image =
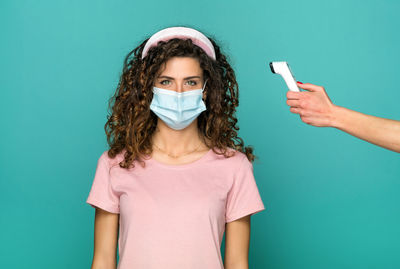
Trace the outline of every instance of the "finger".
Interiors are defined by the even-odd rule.
[[[302,89],[313,92],[319,92],[324,90],[324,88],[322,86],[316,85],[309,83],[301,83],[297,82],[297,86]]]
[[[299,107],[291,107],[290,110],[292,113],[299,114],[301,118],[302,117],[309,117],[311,116],[310,112],[306,110]]]
[[[287,98],[290,99],[299,99],[301,95],[301,92],[294,92],[289,90],[286,95]]]
[[[299,114],[300,111],[299,108],[295,107],[291,107],[290,110],[290,112],[295,114]]]
[[[300,101],[298,100],[294,100],[288,99],[290,100],[286,100],[288,101],[286,102],[288,106],[295,107],[299,107],[300,105]]]

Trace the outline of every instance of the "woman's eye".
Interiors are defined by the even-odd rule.
[[[165,82],[169,82],[169,80],[164,80],[159,83],[163,85],[169,85],[164,83]]]
[[[189,85],[191,86],[195,86],[197,83],[194,81],[190,80],[189,82],[188,80]]]

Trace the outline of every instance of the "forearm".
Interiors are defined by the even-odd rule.
[[[117,267],[116,261],[114,260],[108,260],[100,259],[95,257],[93,260],[91,267],[91,269],[116,269]]]
[[[249,269],[248,262],[245,262],[241,263],[233,263],[235,264],[225,263],[224,265],[224,269]]]
[[[334,127],[350,134],[366,141],[393,151],[400,152],[400,121],[386,119],[368,115],[339,106],[335,106],[334,108],[332,120],[332,127]]]

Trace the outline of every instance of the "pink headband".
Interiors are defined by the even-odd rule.
[[[194,29],[185,27],[170,27],[162,30],[152,35],[146,44],[142,52],[142,60],[147,54],[148,50],[152,47],[157,45],[159,41],[166,41],[173,38],[190,39],[194,42],[193,43],[201,48],[206,52],[208,56],[215,60],[216,58],[214,48],[211,42],[205,35],[198,31]]]

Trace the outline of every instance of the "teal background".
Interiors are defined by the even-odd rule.
[[[1,41],[0,45],[1,125],[0,218],[0,268],[90,268],[93,250],[94,209],[85,202],[93,180],[97,159],[107,147],[103,126],[106,120],[107,102],[116,87],[125,55],[143,40],[162,28],[179,25],[193,27],[216,39],[229,57],[239,82],[240,104],[238,111],[240,134],[246,145],[253,145],[258,159],[254,164],[254,172],[266,210],[253,216],[250,246],[250,268],[288,269],[339,268],[400,268],[400,154],[373,145],[331,128],[319,128],[307,125],[286,106],[286,86],[281,78],[271,73],[267,65],[269,61],[288,60],[297,80],[324,86],[335,104],[377,116],[400,120],[398,78],[400,54],[400,1],[210,1],[8,1],[0,2]]]

